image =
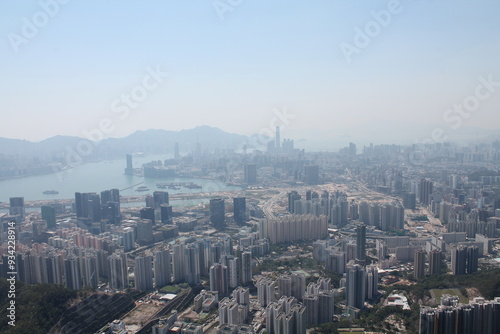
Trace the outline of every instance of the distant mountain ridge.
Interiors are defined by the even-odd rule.
[[[157,153],[173,153],[175,142],[179,143],[180,152],[193,152],[199,142],[202,150],[209,149],[237,149],[244,142],[249,141],[247,136],[229,133],[217,128],[208,126],[199,126],[191,129],[177,131],[154,129],[137,131],[123,138],[107,138],[96,142],[83,138],[71,136],[54,136],[38,142],[32,142],[25,140],[0,138],[0,155],[19,157],[31,157],[46,158],[55,160],[70,149],[76,150],[80,147],[92,145],[92,156],[96,158],[108,158],[134,152]]]

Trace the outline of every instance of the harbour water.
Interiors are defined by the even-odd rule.
[[[208,179],[188,178],[168,178],[154,179],[131,175],[124,175],[125,159],[121,160],[108,160],[99,162],[83,164],[62,172],[0,181],[0,202],[8,202],[10,197],[24,197],[25,201],[60,199],[69,199],[74,198],[74,192],[98,192],[115,188],[121,190],[120,194],[124,196],[134,196],[150,194],[154,191],[159,190],[167,191],[171,194],[182,193],[190,193],[222,191],[236,191],[241,188],[234,186],[228,186],[224,183]],[[159,182],[164,183],[193,183],[201,186],[201,188],[191,188],[181,187],[177,189],[159,189],[155,184]],[[163,160],[171,157],[155,155],[151,156],[134,157],[134,168],[139,168],[144,163],[154,160]],[[197,200],[177,201],[188,205],[194,205],[207,201]],[[150,189],[142,192],[135,191],[137,183]],[[47,190],[57,190],[58,194],[42,194]]]

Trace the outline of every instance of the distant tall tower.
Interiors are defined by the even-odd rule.
[[[276,126],[276,130],[275,147],[276,151],[278,151],[279,152],[281,147],[280,132],[280,127],[278,126]]]
[[[366,255],[366,225],[364,224],[359,224],[356,228],[356,243],[357,241],[356,250],[356,259],[361,261],[365,261]]]
[[[131,154],[127,154],[126,157],[126,163],[125,174],[128,175],[133,175],[133,169],[132,156]]]
[[[51,206],[42,206],[41,209],[41,215],[42,219],[46,220],[47,224],[47,227],[50,229],[54,228],[56,225],[56,217],[55,208]]]

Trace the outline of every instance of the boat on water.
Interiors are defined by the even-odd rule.
[[[55,190],[47,190],[42,192],[44,193],[42,194],[59,194],[59,192]]]
[[[149,188],[146,186],[140,186],[136,188],[135,191],[141,192],[145,191],[149,191]]]

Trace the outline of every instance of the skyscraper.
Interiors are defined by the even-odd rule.
[[[419,279],[425,276],[425,258],[426,252],[423,250],[419,250],[414,252],[414,275],[415,279]]]
[[[172,224],[173,220],[173,215],[172,206],[168,204],[161,204],[160,209],[160,218],[162,223],[168,224]]]
[[[451,253],[452,271],[454,275],[462,275],[466,273],[466,271],[467,249],[463,246],[459,246],[452,248]]]
[[[213,227],[221,228],[225,226],[225,215],[224,200],[220,198],[215,198],[210,200],[210,222],[215,226]]]
[[[237,224],[242,224],[246,222],[246,198],[244,197],[236,197],[232,199],[234,200],[233,201],[234,219]]]
[[[184,281],[185,277],[185,260],[184,245],[182,244],[175,244],[173,247],[172,270],[173,268],[173,281],[174,283],[178,283]]]
[[[433,189],[433,184],[432,180],[428,179],[422,179],[420,183],[420,201],[421,205],[426,206],[430,205],[432,199]]]
[[[347,306],[356,308],[361,309],[364,307],[365,293],[365,276],[366,274],[362,267],[358,265],[354,265],[347,268],[346,293],[346,300]]]
[[[153,207],[145,207],[140,210],[140,218],[150,220],[154,225],[155,221],[155,211]]]
[[[152,256],[144,256],[142,257],[137,257],[135,260],[134,276],[135,278],[135,289],[144,291],[153,290],[153,271],[152,264],[153,260]]]
[[[244,179],[245,183],[249,184],[253,184],[257,183],[257,165],[254,163],[249,163],[244,166]]]
[[[159,209],[162,203],[163,204],[169,204],[169,193],[165,191],[154,191],[153,194],[154,203],[154,207],[155,209]]]
[[[126,163],[125,174],[128,175],[133,175],[133,169],[132,156],[131,154],[127,154],[126,157]]]
[[[252,282],[252,275],[251,256],[251,252],[246,251],[241,253],[241,284],[246,285]]]
[[[170,284],[171,280],[171,268],[170,270],[171,262],[171,257],[169,249],[165,250],[158,251],[154,253],[154,279],[156,288],[158,289],[168,284]]]
[[[296,192],[298,191],[293,191],[289,193],[288,194],[288,212],[293,213],[291,214],[295,213],[294,209],[295,201],[300,200],[301,198],[301,196]]]
[[[360,261],[365,261],[366,257],[366,225],[364,224],[359,224],[356,228],[356,259]]]
[[[41,215],[42,219],[46,220],[48,229],[54,228],[56,225],[56,219],[55,208],[51,206],[42,206],[41,209]]]
[[[218,291],[220,296],[226,296],[228,293],[229,281],[228,270],[227,266],[220,263],[216,263],[210,267],[209,273],[210,275],[210,291]]]
[[[9,200],[9,205],[10,203],[9,210],[9,215],[20,215],[21,219],[25,218],[24,217],[25,212],[24,201],[24,197],[11,197]]]
[[[439,275],[441,272],[441,258],[442,254],[440,250],[432,250],[429,254],[429,275]]]
[[[185,249],[185,260],[186,280],[188,284],[194,285],[199,284],[200,280],[200,266],[199,251],[196,243],[190,243]]]
[[[111,289],[123,289],[128,288],[129,284],[128,280],[127,257],[125,253],[114,253],[108,257],[110,268],[110,272],[109,285]]]
[[[468,246],[467,249],[467,272],[468,274],[476,272],[478,270],[478,266],[479,250],[477,246]]]
[[[304,167],[305,175],[305,182],[310,185],[315,185],[319,184],[319,166],[317,165],[310,165]]]

